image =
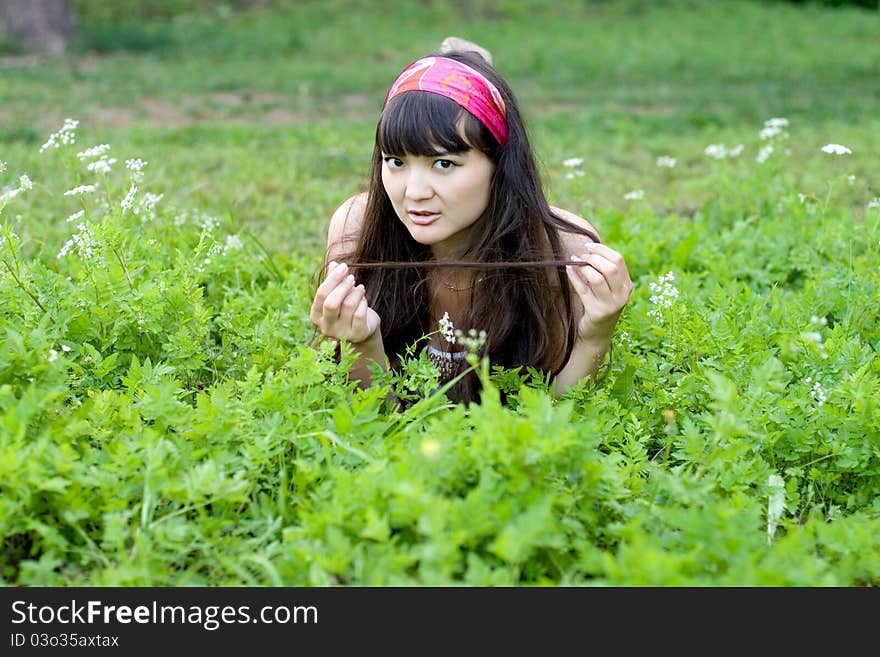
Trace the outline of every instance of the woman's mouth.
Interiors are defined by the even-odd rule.
[[[414,211],[410,210],[408,213],[409,218],[414,224],[421,225],[427,225],[433,223],[441,214],[425,211]]]

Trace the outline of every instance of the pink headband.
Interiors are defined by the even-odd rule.
[[[434,93],[451,99],[474,116],[487,127],[502,147],[506,144],[508,136],[505,104],[497,88],[484,76],[473,68],[450,58],[430,56],[420,59],[409,65],[398,77],[390,89],[385,101],[385,105],[398,95],[410,91],[424,91]]]

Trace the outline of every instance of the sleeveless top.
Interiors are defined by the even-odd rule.
[[[439,349],[429,344],[425,346],[429,358],[438,370],[440,374],[440,382],[444,383],[453,378],[458,371],[461,363],[464,359],[467,353],[466,351],[450,352]]]

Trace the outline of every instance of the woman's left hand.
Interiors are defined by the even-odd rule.
[[[583,314],[577,326],[579,337],[585,341],[610,340],[618,318],[629,299],[633,286],[625,261],[619,253],[601,243],[587,244],[582,255],[574,255],[570,258],[576,263],[566,267],[567,275],[583,306]]]

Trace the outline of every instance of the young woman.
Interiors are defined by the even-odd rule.
[[[344,201],[330,218],[324,276],[315,294],[309,317],[323,336],[347,341],[360,353],[349,374],[364,388],[371,383],[370,365],[397,368],[407,347],[420,340],[446,382],[467,368],[464,351],[440,320],[446,316],[456,329],[486,331],[480,354],[505,367],[529,366],[553,375],[556,395],[598,370],[608,350],[617,320],[633,288],[623,257],[601,242],[597,232],[583,217],[548,205],[516,100],[507,83],[484,58],[473,52],[453,51],[420,58],[405,69],[391,86],[378,122],[368,190]],[[479,400],[479,379],[469,372],[448,392],[451,399],[463,402]]]

